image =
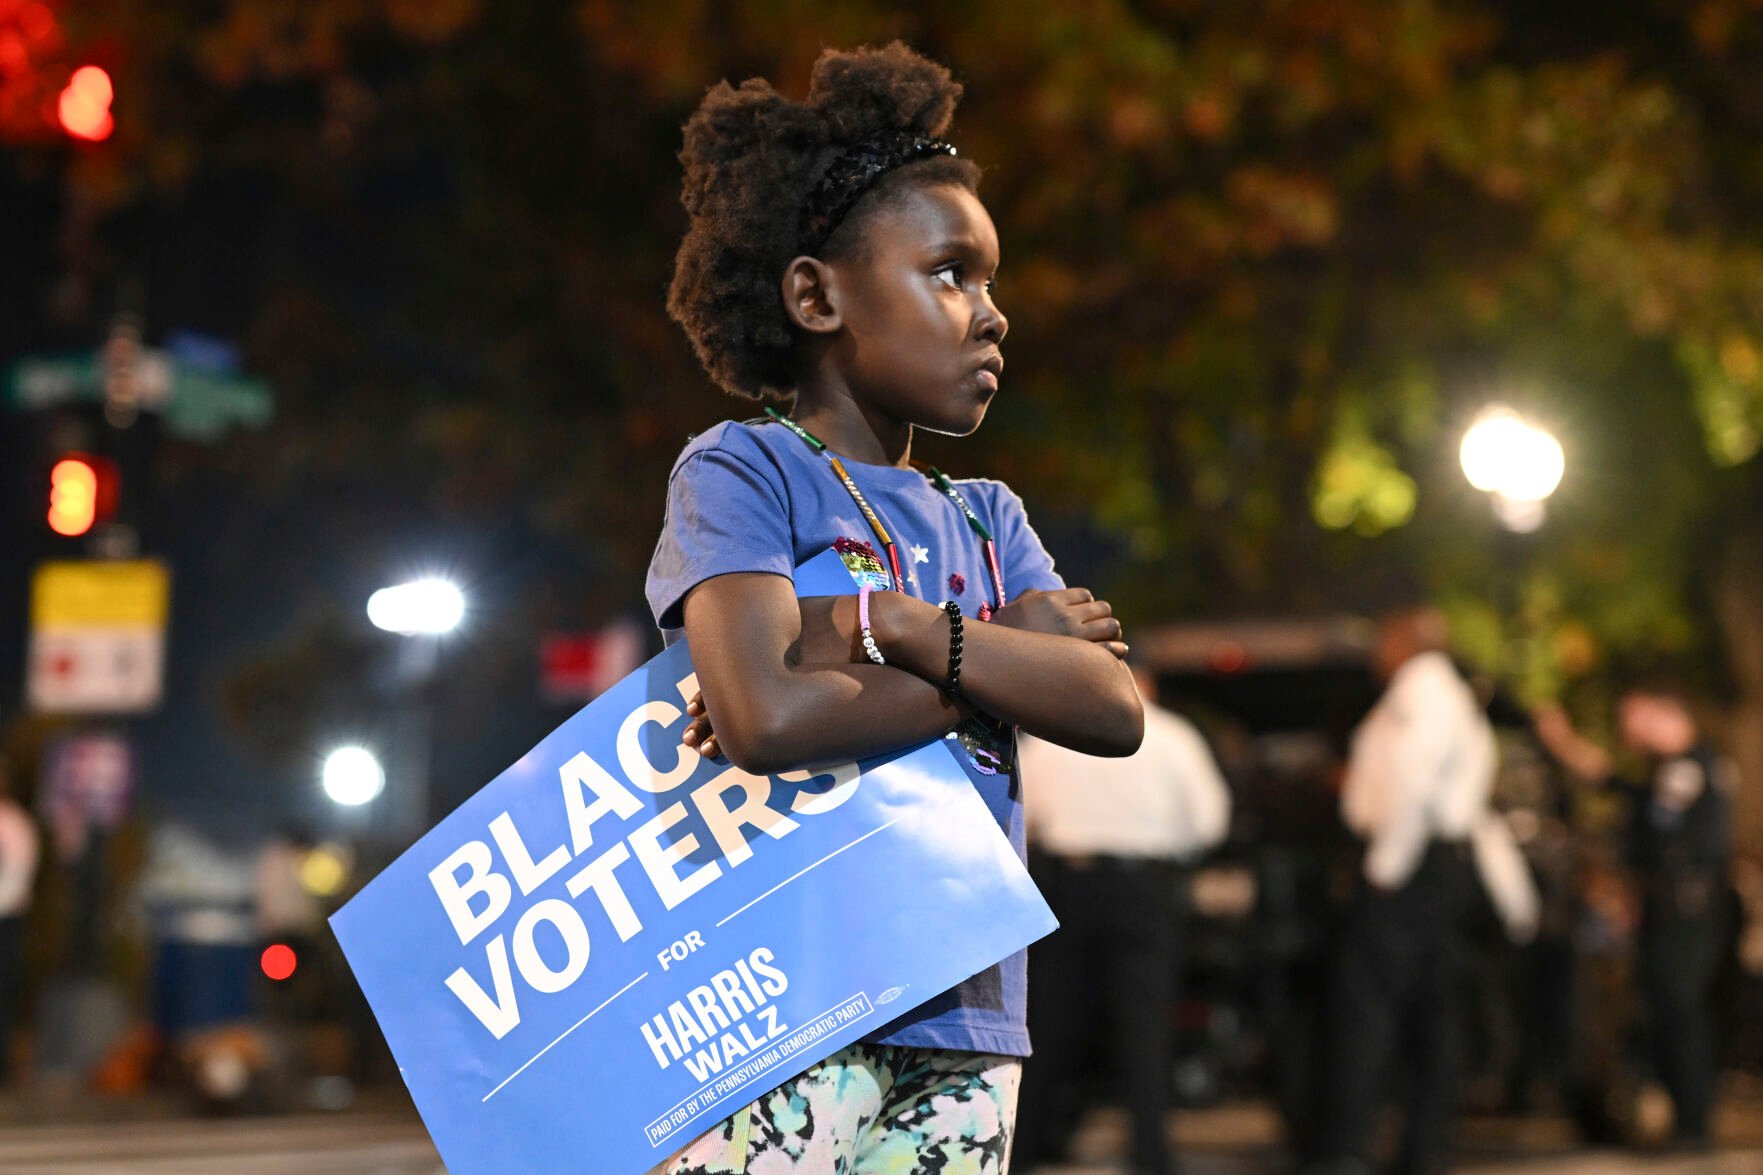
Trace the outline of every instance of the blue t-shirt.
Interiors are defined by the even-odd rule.
[[[719,424],[688,443],[670,476],[666,518],[646,583],[649,605],[670,643],[679,636],[684,598],[698,583],[728,573],[765,572],[791,578],[795,567],[835,546],[852,572],[879,587],[892,586],[885,560],[863,515],[825,459],[785,426],[765,421]],[[970,618],[992,601],[992,584],[979,540],[958,507],[916,470],[845,462],[848,471],[896,543],[907,593],[934,603],[955,599]],[[869,1042],[1027,1056],[1025,953],[1019,952],[864,1038]],[[1012,599],[1027,589],[1055,590],[1064,586],[1015,493],[998,481],[975,479],[956,482],[959,492],[993,534],[1007,592]],[[1019,855],[1025,854],[1021,793],[1013,747],[996,745],[969,728],[955,738],[958,759]],[[1001,758],[1011,766],[994,771]]]

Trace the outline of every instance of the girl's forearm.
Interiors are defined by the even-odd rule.
[[[737,766],[757,775],[867,757],[943,736],[966,716],[966,710],[934,685],[897,667],[858,663],[796,665],[783,672],[762,699],[755,697],[727,722],[719,721],[715,728],[724,754]]]
[[[1097,756],[1123,756],[1137,751],[1143,736],[1143,708],[1127,667],[1102,645],[1070,637],[1021,630],[969,620],[964,623],[964,650],[958,692],[978,709],[1048,741]],[[946,681],[950,644],[950,621],[939,607],[895,593],[871,599],[877,640],[890,663],[929,683]]]
[[[1137,749],[1142,733],[1142,710],[1129,675],[1105,645],[1078,638],[973,621],[964,623],[966,648],[958,701],[943,693],[949,653],[949,622],[939,607],[891,592],[871,597],[872,626],[889,664],[870,664],[859,650],[855,598],[829,597],[798,601],[780,577],[747,573],[710,579],[687,598],[684,617],[709,729],[728,760],[752,773],[768,773],[874,755],[937,737],[954,728],[968,712],[964,703],[1054,742],[1095,754],[1122,755]]]

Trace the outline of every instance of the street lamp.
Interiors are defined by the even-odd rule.
[[[370,802],[380,795],[385,786],[385,772],[376,757],[368,749],[358,746],[345,746],[333,750],[324,760],[321,776],[324,791],[333,802],[346,807],[357,807]]]
[[[1545,518],[1545,501],[1558,488],[1566,469],[1563,449],[1554,436],[1505,405],[1494,405],[1484,411],[1465,433],[1458,451],[1463,472],[1472,486],[1489,494],[1497,519],[1510,530],[1524,534],[1536,530]]]
[[[370,621],[381,629],[405,635],[440,635],[452,631],[462,620],[465,610],[465,600],[459,588],[445,579],[429,578],[380,589],[369,598],[367,610]]]
[[[464,595],[456,585],[442,578],[425,578],[377,590],[367,601],[367,616],[376,627],[402,636],[396,670],[400,714],[399,763],[389,824],[403,837],[413,839],[426,829],[430,812],[430,767],[432,716],[432,690],[437,671],[441,638],[459,626],[467,609]]]

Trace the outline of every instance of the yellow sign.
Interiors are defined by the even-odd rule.
[[[32,623],[34,629],[131,627],[160,630],[165,626],[169,609],[170,575],[166,564],[153,560],[124,561],[65,561],[44,563],[35,570],[32,594]]]

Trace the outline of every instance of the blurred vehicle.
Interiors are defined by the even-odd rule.
[[[1206,735],[1234,792],[1230,840],[1195,869],[1189,880],[1189,942],[1177,1016],[1178,1052],[1175,1076],[1177,1096],[1191,1105],[1249,1093],[1270,1095],[1278,1105],[1297,1150],[1309,1151],[1321,1037],[1321,1002],[1332,922],[1355,856],[1336,809],[1338,773],[1352,729],[1378,696],[1368,663],[1375,627],[1356,617],[1175,625],[1139,632],[1134,646],[1157,675],[1168,706],[1192,719]]]

